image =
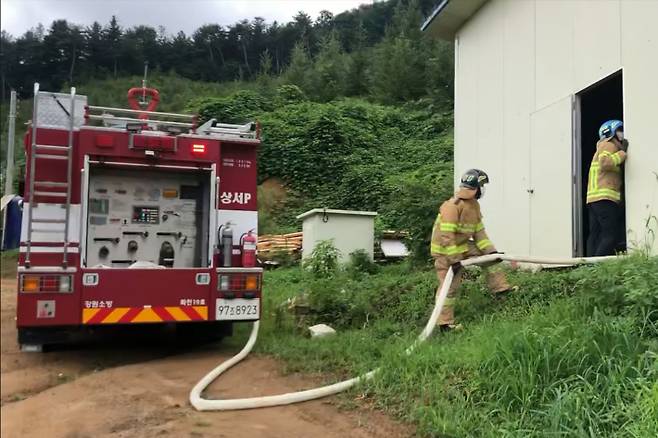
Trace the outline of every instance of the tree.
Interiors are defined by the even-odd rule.
[[[303,43],[299,42],[295,46],[292,51],[290,64],[284,74],[285,82],[291,84],[299,86],[304,92],[308,92],[311,86],[309,78],[309,72],[313,65],[307,50]]]
[[[443,41],[431,42],[431,46],[428,51],[430,56],[427,61],[427,69],[426,73],[427,83],[427,93],[439,107],[452,107],[454,92],[454,46],[450,43]]]
[[[335,33],[331,33],[328,37],[323,40],[320,45],[320,50],[316,58],[310,73],[310,77],[311,87],[307,92],[314,96],[321,101],[329,101],[346,94],[348,72],[349,68],[348,63],[348,59],[343,52]]]
[[[295,42],[301,41],[308,50],[312,50],[315,42],[312,36],[313,25],[311,17],[307,14],[300,10],[293,18],[293,23],[292,21],[291,26],[294,31],[296,35]]]
[[[108,53],[105,43],[105,38],[104,31],[100,23],[95,22],[85,30],[84,34],[85,60],[86,58],[85,68],[91,76],[98,76],[101,71],[109,70],[111,61],[107,55]]]
[[[358,96],[368,94],[368,70],[371,63],[371,54],[367,47],[367,34],[362,22],[359,21],[353,43],[353,50],[348,67],[347,77],[346,94],[350,96]]]
[[[266,50],[261,54],[260,59],[259,72],[256,78],[256,82],[260,93],[265,97],[271,100],[275,99],[276,91],[274,84],[274,79],[272,76],[272,70],[273,66],[272,62],[272,58],[268,50]]]
[[[117,78],[118,68],[118,61],[120,52],[122,35],[122,31],[115,16],[113,15],[108,26],[105,31],[105,44],[109,50],[112,61],[112,69],[114,78]]]
[[[315,21],[314,26],[314,32],[317,38],[321,41],[327,38],[333,31],[334,16],[331,12],[326,10],[322,10]]]
[[[370,77],[370,84],[371,92],[375,98],[384,103],[390,103],[401,102],[417,98],[423,95],[426,88],[427,61],[429,57],[427,39],[414,24],[420,22],[421,16],[418,1],[412,0],[405,6],[401,1],[396,8],[391,26],[387,29],[385,39],[375,48]]]
[[[44,63],[48,73],[48,82],[44,81],[47,88],[57,89],[61,88],[65,81],[72,83],[75,70],[76,62],[81,56],[80,50],[83,45],[84,39],[79,27],[75,26],[70,26],[66,20],[56,20],[52,24],[47,35],[43,38],[43,49]]]
[[[251,23],[247,20],[242,20],[231,28],[230,32],[234,34],[236,38],[236,42],[239,48],[240,55],[241,55],[243,64],[250,77],[252,72],[248,54],[248,48],[252,42],[252,28]]]
[[[161,68],[162,60],[160,54],[157,31],[153,28],[148,26],[137,26],[125,32],[121,41],[121,45],[119,55],[119,61],[123,66],[122,71],[131,74],[142,74],[144,62],[148,61],[150,66],[155,69]]]

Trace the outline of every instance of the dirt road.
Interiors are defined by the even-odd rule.
[[[398,424],[382,414],[365,409],[339,410],[334,398],[291,406],[250,411],[201,413],[193,410],[187,400],[189,390],[197,380],[220,361],[234,353],[233,349],[215,344],[177,350],[167,346],[89,346],[68,350],[45,353],[20,353],[16,344],[15,317],[15,280],[2,279],[1,308],[1,434],[2,438],[53,437],[77,438],[90,437],[250,437],[321,437],[325,438],[352,437],[406,437],[414,434],[410,428]],[[278,363],[266,357],[253,357],[238,366],[208,389],[210,397],[222,397],[271,394],[312,387],[314,382],[299,376],[283,376]]]

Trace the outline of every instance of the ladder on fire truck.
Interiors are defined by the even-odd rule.
[[[67,269],[68,261],[69,239],[69,224],[71,209],[71,182],[74,132],[75,124],[75,105],[76,89],[71,86],[70,95],[70,108],[65,108],[60,102],[56,93],[39,92],[39,84],[35,83],[34,87],[33,110],[31,125],[31,143],[28,184],[29,189],[29,204],[27,222],[27,232],[25,262],[25,267],[29,268],[31,263],[30,258],[32,246],[32,236],[34,232],[44,231],[50,233],[62,233],[63,252],[62,267]],[[67,145],[53,145],[37,143],[38,105],[40,95],[51,96],[57,103],[60,109],[67,115],[69,120]],[[66,181],[57,181],[37,180],[36,175],[36,166],[37,160],[67,160]],[[64,202],[59,203],[65,209],[64,219],[57,218],[35,217],[33,210],[37,203],[36,197],[59,198]],[[54,224],[63,225],[63,228],[52,228],[42,229],[38,228],[38,224]]]

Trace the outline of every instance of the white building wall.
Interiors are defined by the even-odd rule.
[[[645,223],[650,216],[658,216],[658,47],[658,27],[655,22],[658,15],[658,1],[626,1],[621,1],[621,60],[624,67],[624,98],[625,132],[630,140],[629,155],[626,166],[626,177],[627,227],[629,231],[629,243],[646,240]],[[653,252],[658,255],[658,242],[653,241]],[[658,240],[658,230],[654,229]]]
[[[631,142],[626,170],[627,224],[630,234],[629,245],[644,235],[643,223],[650,214],[658,215],[658,163],[656,116],[658,101],[658,28],[652,22],[658,14],[658,1],[622,0],[575,0],[565,1],[543,0],[490,0],[456,34],[455,174],[457,179],[462,171],[472,167],[479,167],[489,172],[492,182],[482,202],[486,225],[493,240],[502,251],[551,256],[572,256],[572,157],[572,97],[580,90],[623,68],[626,135]],[[653,251],[658,253],[658,243],[653,243]]]

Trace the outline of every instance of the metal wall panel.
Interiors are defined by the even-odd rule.
[[[478,71],[481,67],[479,60],[479,46],[480,36],[478,32],[466,30],[463,34],[456,35],[456,56],[455,63],[456,67],[455,100],[455,144],[461,145],[455,148],[454,159],[455,172],[454,173],[455,185],[458,184],[460,174],[471,158],[477,155],[479,114],[477,108],[479,104],[478,93],[476,87],[479,78]],[[481,20],[477,20],[476,23],[467,22],[466,29],[480,29],[484,26],[478,24]]]
[[[573,2],[572,8],[573,18],[573,41],[572,45],[574,56],[574,79],[573,90],[579,90],[583,89],[618,70],[621,63],[620,59],[620,4],[618,0],[579,0]]]
[[[475,154],[468,157],[468,161],[463,163],[462,167],[458,169],[460,173],[469,168],[477,168],[485,170],[488,174],[492,182],[487,188],[486,195],[481,202],[486,226],[493,242],[500,245],[502,236],[501,231],[505,229],[505,210],[496,207],[503,204],[504,180],[505,176],[503,163],[504,125],[504,117],[503,113],[504,99],[503,87],[504,65],[503,32],[492,32],[486,26],[477,26],[476,37],[480,42],[478,47],[477,58],[478,66],[475,87],[477,95],[477,128],[476,149]],[[489,6],[483,10],[477,19],[485,21],[497,29],[502,29],[504,16],[502,8]]]
[[[573,1],[538,0],[536,4],[535,21],[536,25],[535,42],[536,51],[535,55],[536,97],[535,110],[539,110],[552,104],[572,93],[574,70],[573,31]]]
[[[504,15],[501,9],[492,4],[486,4],[476,16],[466,24],[464,29],[468,29],[461,38],[458,34],[457,52],[456,109],[456,144],[460,144],[455,151],[455,184],[463,172],[470,168],[480,168],[488,173],[493,183],[487,187],[487,194],[482,200],[482,207],[488,232],[492,240],[499,246],[504,246],[504,242],[509,241],[506,223],[508,219],[507,210],[495,208],[505,202],[505,157],[502,153],[505,135],[505,129],[503,109],[505,100],[503,83],[504,73],[504,49],[502,32],[491,33],[489,27],[484,23],[495,23],[495,27],[502,27]]]
[[[528,74],[534,72],[534,21],[535,7],[534,2],[522,2],[508,0],[503,4],[504,16],[503,32],[504,36],[504,51],[503,56],[504,66],[503,89],[503,145],[502,149],[503,167],[502,181],[494,181],[495,186],[501,184],[503,195],[501,205],[505,206],[495,213],[503,218],[503,226],[496,228],[496,243],[506,251],[519,254],[530,254],[530,224],[529,195],[527,191],[530,187],[530,146],[531,142],[529,116],[535,106],[534,95],[535,89],[534,74]]]
[[[532,193],[530,197],[531,238],[530,255],[553,256],[567,256],[571,254],[571,225],[572,221],[571,206],[571,166],[570,159],[572,147],[572,122],[571,118],[572,98],[570,96],[530,115],[531,139],[531,187]]]
[[[658,1],[621,1],[622,35],[622,57],[624,80],[624,113],[625,133],[630,141],[628,159],[626,163],[626,208],[629,245],[646,241],[646,220],[651,216],[658,216],[658,117],[658,27],[655,22],[658,15]],[[658,241],[653,240],[652,249],[654,254],[658,254]],[[657,223],[653,221],[655,234],[658,237]]]

